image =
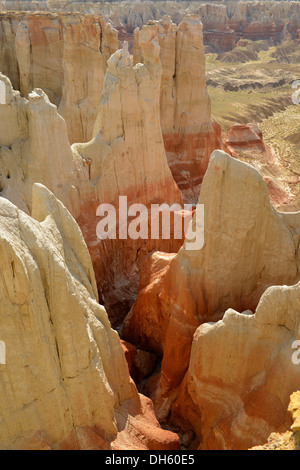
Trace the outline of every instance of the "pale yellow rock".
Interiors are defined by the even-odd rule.
[[[25,11],[18,13],[8,13],[0,18],[1,39],[0,70],[10,78],[15,89],[20,90],[22,96],[28,98],[29,94],[36,88],[42,89],[48,96],[51,102],[59,107],[59,111],[66,121],[70,143],[76,142],[88,142],[91,138],[102,91],[103,79],[106,69],[106,63],[111,54],[117,50],[118,44],[118,34],[111,24],[106,22],[101,14],[91,14],[81,15],[77,13],[39,12],[30,13]]]
[[[0,38],[0,71],[9,77],[15,89],[19,88],[20,77],[18,64],[16,56],[16,50],[15,39],[18,26],[22,18],[22,14],[14,13],[8,15],[4,13],[0,15],[0,29],[1,33]]]
[[[99,199],[104,201],[113,199],[115,188],[118,187],[120,194],[128,194],[129,199],[135,202],[140,192],[140,202],[147,203],[156,199],[166,202],[170,201],[177,202],[181,201],[180,193],[174,182],[168,166],[164,147],[159,118],[159,101],[161,70],[158,44],[152,43],[151,38],[145,37],[142,44],[147,50],[145,64],[137,64],[134,68],[126,45],[110,57],[107,64],[107,69],[98,117],[95,124],[94,133],[94,139],[88,144],[74,146],[81,154],[90,158],[96,163],[91,167],[92,172],[96,171],[106,185],[98,183],[102,194]],[[101,163],[101,170],[94,165]],[[144,185],[143,195],[140,191]]]
[[[0,365],[1,402],[0,407],[0,440],[2,449],[24,447],[29,446],[34,434],[40,433],[51,448],[58,448],[68,438],[75,446],[80,439],[77,434],[86,428],[94,428],[99,436],[108,442],[118,434],[114,413],[121,403],[129,399],[137,400],[137,393],[130,379],[124,356],[117,333],[111,329],[105,310],[99,305],[93,269],[86,245],[75,221],[60,202],[43,185],[35,185],[33,192],[33,215],[37,220],[29,217],[4,198],[0,198],[0,238],[1,264],[0,287],[1,294],[0,323],[1,339],[6,345],[6,365]]]
[[[160,282],[161,287],[154,292],[157,297],[151,302],[158,307],[151,312],[152,327],[157,331],[156,339],[161,345],[163,352],[160,381],[153,395],[156,403],[156,409],[162,418],[167,415],[177,387],[181,384],[189,363],[190,351],[194,332],[201,323],[220,320],[228,308],[233,308],[238,311],[250,310],[254,311],[262,295],[267,288],[274,285],[293,285],[299,281],[299,241],[300,213],[283,214],[277,211],[271,206],[266,183],[261,175],[252,167],[231,157],[222,151],[214,151],[211,157],[208,169],[204,178],[198,203],[204,206],[204,245],[193,249],[187,239],[170,264],[169,268]],[[161,324],[162,317],[166,326],[164,329],[154,327]],[[287,322],[287,312],[283,311],[282,322]],[[201,237],[201,224],[198,236]],[[135,314],[134,321],[139,321]],[[130,323],[125,325],[130,329]]]
[[[278,212],[271,205],[266,184],[261,175],[251,166],[235,159],[221,151],[215,151],[211,157],[209,167],[202,185],[199,203],[204,205],[205,215],[205,231],[204,236],[205,244],[203,250],[187,250],[185,245],[178,255],[178,259],[188,259],[190,267],[203,275],[203,290],[201,295],[198,288],[191,288],[196,292],[199,300],[202,296],[205,300],[207,316],[212,316],[226,307],[227,301],[232,305],[241,305],[251,307],[251,299],[258,300],[266,287],[278,284],[292,284],[298,280],[300,256],[298,244],[299,238],[300,213],[286,214]]]
[[[194,335],[189,368],[181,389],[178,400],[173,409],[174,414],[179,413],[193,424],[200,449],[246,449],[265,442],[272,432],[283,432],[289,430],[290,418],[287,411],[291,393],[298,389],[300,377],[299,365],[294,363],[292,356],[294,352],[293,342],[300,336],[300,283],[293,286],[276,286],[268,288],[261,298],[254,315],[248,311],[240,313],[232,309],[227,310],[222,320],[216,323],[205,323],[198,328]],[[294,414],[294,430],[297,430],[296,414]]]
[[[205,72],[205,56],[203,42],[203,29],[200,16],[196,14],[188,14],[178,26],[172,22],[170,17],[164,16],[160,21],[150,21],[140,29],[134,30],[134,39],[133,50],[135,63],[145,62],[144,54],[141,47],[141,42],[146,35],[160,44],[160,58],[162,65],[162,74],[160,98],[160,111],[162,132],[169,165],[175,180],[182,191],[185,202],[196,202],[199,195],[199,187],[206,170],[211,152],[216,148],[223,148],[220,129],[214,122],[211,112],[211,104],[206,85]]]
[[[150,232],[147,239],[107,240],[101,242],[91,230],[93,219],[95,228],[97,223],[95,216],[97,207],[103,203],[113,204],[118,214],[119,206],[119,196],[126,196],[128,207],[137,203],[144,204],[149,210],[152,204],[178,204],[181,209],[182,196],[173,178],[167,162],[160,124],[160,110],[159,105],[161,70],[158,44],[145,34],[140,46],[144,48],[145,63],[133,66],[126,42],[123,48],[114,53],[108,61],[99,111],[94,130],[94,137],[89,143],[72,145],[73,152],[77,152],[83,160],[90,162],[89,184],[82,184],[81,194],[86,194],[83,198],[85,202],[79,222],[82,227],[96,265],[97,281],[112,319],[116,321],[124,316],[123,304],[128,308],[133,302],[137,291],[140,265],[145,255],[163,245],[165,251],[172,252],[179,250],[182,241],[171,238],[164,240],[151,239]],[[90,192],[92,183],[95,191]]]
[[[29,95],[28,100],[21,98],[20,93],[13,90],[9,80],[1,74],[0,81],[5,84],[6,96],[6,103],[0,105],[1,126],[0,133],[0,157],[1,167],[0,180],[2,196],[10,200],[26,212],[30,214],[31,206],[32,186],[34,182],[42,183],[46,186],[62,201],[76,218],[80,213],[79,183],[80,179],[79,175],[84,172],[84,165],[77,156],[73,154],[69,143],[66,124],[62,117],[58,114],[56,106],[51,104],[46,94],[41,89],[36,89]]]
[[[160,94],[161,121],[162,132],[169,132],[173,131],[175,114],[176,98],[176,90],[174,81],[175,69],[176,45],[176,40],[177,26],[167,17],[155,22],[151,21],[140,30],[138,27],[134,32],[133,55],[133,59],[135,63],[143,63],[144,60],[142,50],[139,43],[140,41],[141,34],[152,34],[160,44],[160,58],[162,66],[161,91]]]
[[[292,428],[291,426],[292,431],[296,433],[300,433],[300,392],[298,391],[294,393],[293,393],[291,397],[289,406],[289,410],[292,416],[293,421]]]
[[[1,73],[0,75],[1,85],[1,94],[0,115],[1,119],[0,138],[1,146],[8,147],[6,148],[12,147],[15,141],[24,140],[27,138],[29,130],[28,129],[28,123],[26,111],[26,107],[27,101],[21,97],[20,93],[13,90],[10,80],[6,76]]]
[[[10,101],[0,107],[1,118],[8,124],[8,132],[0,133],[0,154],[2,173],[0,180],[2,196],[8,198],[27,213],[31,213],[31,191],[33,182],[43,183],[60,199],[79,223],[91,253],[97,277],[97,281],[107,307],[111,304],[116,305],[116,313],[120,315],[116,297],[132,304],[137,288],[140,260],[148,252],[158,248],[160,240],[128,240],[120,243],[122,248],[112,248],[115,241],[106,249],[97,236],[96,230],[99,220],[95,214],[100,203],[113,204],[118,210],[119,196],[128,196],[128,206],[137,202],[149,205],[153,203],[182,204],[182,197],[168,166],[159,119],[160,114],[159,105],[161,70],[158,44],[151,42],[151,38],[145,37],[143,44],[145,51],[146,63],[133,67],[127,47],[112,55],[108,61],[94,137],[90,142],[70,145],[66,123],[43,91],[37,88],[28,95],[28,101],[13,90],[8,79],[2,77]],[[168,239],[163,241],[163,250],[173,252],[178,250],[183,241]],[[113,301],[109,301],[106,288],[113,293]],[[112,254],[115,260],[109,259]]]
[[[196,15],[189,15],[178,26],[177,42],[176,69],[177,108],[175,118],[175,132],[183,132],[182,125],[184,119],[185,134],[193,134],[197,132],[205,130],[202,126],[209,126],[211,118],[211,110],[210,99],[207,91],[205,79],[205,59],[202,32],[203,27],[200,16]]]
[[[62,63],[64,78],[63,82],[62,99],[59,108],[59,112],[65,119],[67,124],[70,143],[79,142],[88,142],[92,137],[93,129],[98,112],[106,67],[106,63],[112,53],[117,50],[117,31],[112,28],[110,24],[106,24],[102,17],[96,17],[92,15],[81,16],[77,14],[62,17],[63,52]]]

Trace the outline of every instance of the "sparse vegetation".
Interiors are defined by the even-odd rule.
[[[277,183],[283,182],[288,185],[293,194],[299,194],[300,188],[300,105],[292,104],[292,96],[293,92],[292,83],[300,78],[300,61],[295,59],[297,55],[297,48],[291,46],[290,42],[286,42],[277,47],[270,47],[266,50],[265,43],[261,43],[262,49],[258,51],[258,60],[244,63],[235,63],[221,62],[216,54],[206,54],[207,81],[208,89],[211,98],[213,115],[225,133],[236,123],[247,124],[251,122],[257,124],[263,132],[264,142],[271,145],[274,150],[281,173]],[[239,156],[249,162],[254,158],[254,166],[256,166],[258,156],[252,150]],[[260,47],[259,41],[253,45],[257,51]],[[300,210],[296,203],[290,210]]]
[[[300,107],[292,104],[292,82],[300,78],[300,61],[293,63],[296,47],[290,47],[288,42],[277,47],[273,46],[266,50],[258,51],[258,60],[232,64],[220,62],[217,58],[217,54],[206,54],[206,60],[207,80],[208,88],[212,103],[212,111],[215,118],[221,125],[225,133],[236,121],[245,124],[253,122],[259,125],[262,129],[265,141],[273,145],[287,164],[293,161],[293,165],[299,165],[300,123]],[[277,56],[288,58],[285,62],[275,60]],[[253,45],[258,49],[259,41]]]

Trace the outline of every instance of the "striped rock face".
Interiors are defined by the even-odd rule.
[[[204,246],[198,250],[188,250],[186,242],[174,257],[152,256],[149,262],[149,268],[143,268],[148,280],[148,286],[142,281],[137,300],[125,321],[125,331],[130,341],[137,343],[139,339],[147,347],[151,346],[162,355],[161,371],[155,387],[149,385],[158,415],[163,419],[167,417],[189,366],[194,333],[202,323],[219,321],[229,307],[241,312],[245,310],[255,310],[263,293],[269,286],[286,284],[293,285],[299,281],[299,248],[298,243],[299,213],[283,214],[275,211],[270,202],[266,183],[261,175],[251,166],[233,158],[221,151],[216,151],[211,156],[210,163],[203,182],[199,199],[205,210],[204,225]],[[149,310],[149,328],[145,325],[145,316]],[[145,326],[141,334],[138,328],[140,324]]]
[[[4,198],[0,198],[0,218],[1,222],[0,239],[1,266],[0,287],[1,296],[0,313],[1,346],[5,345],[6,355],[1,354],[0,375],[1,402],[0,441],[1,449],[90,449],[130,448],[145,449],[179,449],[179,440],[177,435],[161,429],[155,417],[148,399],[139,395],[129,373],[122,347],[117,332],[112,329],[105,310],[98,302],[98,294],[91,260],[80,230],[74,219],[59,200],[42,185],[36,184],[33,189],[32,218]]]
[[[211,102],[207,91],[205,77],[205,56],[203,42],[203,28],[200,16],[195,14],[186,16],[178,26],[171,21],[170,16],[158,21],[151,21],[140,30],[135,30],[133,50],[135,63],[145,62],[141,45],[145,36],[153,37],[160,46],[160,58],[162,65],[162,75],[160,97],[160,105],[161,125],[168,162],[174,178],[182,192],[186,202],[197,202],[199,194],[199,188],[208,165],[209,158],[213,150],[223,148],[220,128],[214,121],[211,114]]]

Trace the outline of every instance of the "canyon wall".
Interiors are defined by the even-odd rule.
[[[137,300],[124,322],[123,338],[142,348],[153,350],[162,356],[161,372],[148,386],[148,392],[154,401],[158,416],[162,419],[167,417],[180,385],[188,368],[193,335],[199,325],[206,322],[213,322],[221,319],[228,308],[233,308],[238,311],[250,310],[254,311],[263,292],[270,286],[287,284],[292,285],[299,281],[299,213],[283,214],[276,211],[270,203],[266,182],[254,168],[229,156],[221,151],[215,151],[212,155],[203,182],[198,203],[204,205],[204,224],[199,225],[199,237],[204,236],[204,246],[200,249],[190,249],[187,245],[187,240],[175,256],[165,258],[162,254],[153,255],[148,265],[143,268],[140,288]],[[144,319],[146,315],[149,321],[146,326]]]
[[[39,182],[47,186],[66,206],[79,223],[92,256],[102,301],[113,315],[122,316],[123,310],[127,313],[136,295],[140,262],[148,252],[161,246],[166,251],[177,252],[182,243],[183,236],[179,239],[142,239],[100,240],[96,232],[99,219],[96,214],[99,204],[112,204],[118,208],[119,196],[127,197],[128,208],[133,203],[143,204],[148,208],[153,204],[179,204],[178,217],[181,217],[182,197],[168,166],[160,125],[160,110],[159,106],[161,75],[161,64],[159,58],[159,48],[149,40],[145,42],[145,64],[133,65],[126,46],[112,55],[108,62],[108,68],[104,78],[103,91],[94,130],[94,137],[90,142],[69,146],[67,124],[42,90],[36,89],[28,95],[28,100],[15,91],[6,76],[0,75],[6,91],[5,104],[0,106],[1,119],[5,124],[1,129],[0,139],[2,168],[1,183],[2,194],[28,213],[31,211],[31,187],[34,182]]]
[[[80,201],[78,180],[83,177],[77,176],[85,173],[84,163],[73,155],[68,139],[67,127],[63,118],[58,114],[56,106],[50,102],[44,91],[37,89],[30,93],[28,99],[21,97],[20,92],[13,90],[10,80],[1,73],[0,78],[2,87],[5,86],[5,104],[0,105],[1,126],[0,130],[1,194],[27,213],[31,214],[32,202],[32,186],[34,182],[42,183],[50,189],[65,205],[76,218],[80,213]]]
[[[1,312],[15,311],[15,301],[20,307],[20,314],[28,317],[28,330],[23,326],[21,344],[13,345],[19,323],[1,321],[1,339],[7,346],[10,382],[3,381],[6,413],[1,425],[1,444],[6,448],[105,448],[178,449],[179,441],[177,436],[162,430],[155,418],[150,400],[139,396],[130,378],[117,333],[112,330],[105,310],[98,302],[98,288],[107,285],[114,293],[114,298],[123,303],[126,289],[126,268],[129,272],[127,291],[134,288],[134,278],[138,278],[137,255],[144,256],[151,247],[143,240],[125,242],[123,246],[114,241],[109,251],[96,236],[97,219],[96,210],[100,203],[114,203],[119,195],[127,196],[129,203],[140,201],[146,204],[165,202],[181,204],[182,198],[168,167],[159,122],[159,101],[161,66],[157,47],[147,43],[148,53],[147,65],[133,66],[126,46],[111,56],[105,78],[94,138],[89,143],[70,146],[66,123],[43,90],[35,88],[26,98],[13,88],[9,79],[1,74],[0,79],[4,94],[0,107],[2,125],[0,130],[1,190],[3,213],[3,264],[4,279]],[[43,185],[33,186],[35,182],[43,183],[62,201],[81,224],[82,233],[63,205]],[[176,252],[183,240],[166,241],[164,247]],[[102,265],[103,271],[97,273],[102,284],[98,287],[92,270]],[[93,269],[83,237],[82,232],[91,251],[95,256]],[[12,388],[21,385],[20,392],[11,393],[8,382]],[[115,288],[120,278],[123,282],[117,293]],[[61,414],[60,426],[54,425]],[[124,378],[118,377],[119,366]],[[34,335],[37,345],[30,343]],[[39,221],[35,223],[26,212]],[[20,377],[20,366],[25,373]],[[98,403],[105,403],[102,410]],[[130,290],[130,302],[134,298]]]
[[[171,14],[160,19],[161,4],[141,4],[127,15],[128,4],[117,13],[108,3],[102,16],[91,2],[84,6],[90,13],[47,12],[50,3],[43,2],[44,13],[11,12],[0,15],[0,80],[1,92],[0,115],[0,266],[0,341],[6,341],[7,363],[0,365],[1,398],[0,448],[88,449],[180,449],[179,437],[160,428],[157,420],[180,427],[186,447],[201,449],[245,449],[266,441],[271,431],[284,432],[289,426],[288,406],[290,394],[299,388],[299,367],[291,362],[292,345],[299,337],[300,213],[279,213],[270,203],[267,181],[252,167],[217,149],[224,148],[219,125],[213,121],[205,80],[203,37],[214,50],[230,49],[238,37],[282,39],[296,36],[299,14],[297,2],[253,4],[188,5],[189,15],[170,4]],[[130,376],[121,342],[111,325],[118,327],[123,340],[132,342],[136,348],[161,359],[161,371],[142,384],[149,399],[139,394]],[[174,217],[181,225],[195,214],[190,227],[202,243],[193,249],[183,234],[150,235],[149,211],[154,203],[169,215],[163,204],[175,207]],[[234,126],[225,138],[232,152],[241,145],[265,146],[257,126]],[[198,210],[182,211],[183,200],[204,205],[204,225],[198,221]],[[133,59],[127,42],[118,50],[117,32],[110,23],[116,25],[123,39],[133,35]],[[106,229],[102,218],[109,209],[115,217]],[[146,238],[139,237],[139,229],[146,231]],[[50,2],[59,11],[61,3]]]
[[[118,47],[118,33],[111,25],[106,23],[101,15],[86,15],[43,12],[25,13],[26,12],[15,13],[1,14],[0,21],[0,37],[2,53],[0,53],[0,70],[11,79],[14,89],[21,91],[22,96],[26,97],[36,88],[41,88],[48,96],[51,102],[59,107],[59,112],[66,121],[70,143],[79,142],[85,142],[91,139],[100,101],[107,60]]]
[[[161,126],[169,164],[174,178],[183,193],[186,202],[197,202],[201,182],[206,170],[211,152],[216,148],[222,148],[221,130],[213,120],[211,113],[211,104],[205,81],[205,58],[203,44],[202,23],[199,15],[187,15],[177,27],[168,16],[159,21],[151,21],[140,30],[135,29],[133,50],[135,63],[144,62],[144,58],[141,52],[141,44],[145,37],[151,37],[159,44],[162,67],[162,74],[160,98],[160,106]]]
[[[118,36],[116,30],[100,16],[89,15],[81,16],[75,15],[62,17],[63,43],[62,67],[64,72],[62,90],[62,96],[58,111],[64,118],[67,124],[70,143],[77,142],[87,142],[92,138],[94,126],[100,102],[107,60],[118,49]]]
[[[132,5],[120,2],[119,7],[107,6],[104,12],[113,24],[116,19],[120,29],[126,30],[129,34],[136,27],[140,27],[150,20],[158,20],[164,15],[170,15],[172,21],[178,25],[183,19],[186,14],[199,14],[203,25],[204,44],[215,52],[229,51],[234,48],[237,42],[242,38],[256,40],[269,39],[275,43],[279,43],[286,38],[290,37],[294,39],[299,36],[300,18],[299,2],[293,1],[254,1],[242,2],[229,0],[221,4],[202,1],[190,2],[143,2],[136,7]]]
[[[209,47],[208,51],[219,52],[232,50],[236,44],[236,32],[231,26],[227,13],[227,8],[225,4],[203,3],[205,4],[191,4],[190,9],[199,14],[203,23],[203,28],[204,44]],[[239,4],[237,4],[235,8],[239,9]]]
[[[0,323],[1,338],[6,348],[6,361],[0,365],[0,383],[1,395],[0,448],[5,449],[45,449],[76,450],[117,448],[126,436],[127,448],[154,449],[176,449],[179,445],[178,437],[170,432],[161,430],[146,398],[140,397],[130,376],[118,335],[111,327],[105,309],[99,305],[97,289],[91,260],[80,230],[72,216],[46,187],[36,183],[33,187],[32,218],[5,199],[0,197],[1,232],[0,237],[1,266],[0,287],[1,294]],[[140,440],[139,427],[143,429],[143,439]]]
[[[194,335],[189,368],[179,392],[178,398],[172,410],[174,421],[180,416],[180,423],[187,422],[192,423],[198,449],[244,450],[266,441],[271,433],[283,433],[289,429],[291,419],[288,409],[291,394],[299,389],[300,370],[298,364],[291,361],[295,350],[293,343],[299,336],[300,319],[299,315],[300,283],[293,286],[275,286],[267,289],[261,298],[254,315],[250,312],[239,313],[232,309],[227,310],[222,320],[216,323],[205,323],[198,328]],[[298,429],[295,422],[294,430]]]

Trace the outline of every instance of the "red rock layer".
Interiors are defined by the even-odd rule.
[[[175,253],[180,249],[184,240],[183,230],[181,239],[174,239],[174,226],[171,220],[170,239],[162,239],[152,240],[150,236],[151,232],[150,218],[148,227],[149,233],[149,239],[141,239],[133,240],[128,237],[126,240],[118,239],[99,240],[96,233],[97,223],[101,220],[95,215],[100,202],[99,200],[93,201],[89,200],[82,204],[81,214],[77,221],[82,230],[85,239],[92,259],[101,303],[106,307],[111,321],[115,326],[119,325],[130,309],[136,297],[138,289],[140,270],[145,258],[150,251],[162,250],[166,252]],[[154,199],[153,203],[164,203],[174,188],[174,182],[170,181],[165,187],[165,200],[163,196],[164,192],[161,187],[161,199]],[[130,196],[133,192],[133,188],[126,188],[122,194],[128,196],[128,206],[136,203],[136,199]],[[151,214],[151,204],[140,198],[139,203],[144,203],[148,210],[149,218]],[[113,200],[109,199],[109,203],[118,208],[118,199]],[[133,219],[129,217],[128,224]],[[140,190],[145,191],[144,186]],[[177,217],[183,217],[180,213]],[[117,221],[119,214],[117,210]]]
[[[205,80],[205,59],[203,43],[203,26],[199,15],[195,14],[186,16],[177,27],[167,15],[159,21],[151,21],[140,30],[135,30],[134,47],[134,63],[143,62],[142,44],[146,37],[151,37],[159,44],[162,67],[162,74],[160,100],[160,116],[162,132],[170,169],[177,184],[182,191],[185,202],[197,202],[199,194],[199,186],[205,173],[211,153],[217,148],[223,148],[220,126],[212,119],[210,98],[207,91]]]
[[[197,197],[199,190],[197,189],[202,182],[205,173],[208,166],[210,155],[217,148],[225,148],[222,141],[221,130],[220,126],[215,122],[210,131],[204,132],[200,132],[196,134],[164,134],[164,143],[168,158],[169,165],[173,176],[179,187],[182,191],[191,194],[194,187],[195,189],[193,196],[189,196],[185,199],[191,198],[193,200]]]
[[[149,392],[154,400],[158,416],[164,419],[168,414],[170,404],[174,398],[188,368],[194,332],[201,323],[219,320],[227,308],[232,307],[239,311],[249,309],[254,310],[264,290],[270,285],[296,282],[299,278],[297,270],[297,249],[290,235],[292,229],[289,220],[284,218],[274,210],[269,201],[266,183],[260,174],[252,167],[231,157],[220,151],[214,151],[202,185],[199,203],[205,206],[204,247],[200,250],[187,250],[185,243],[175,257],[151,257],[149,268],[145,267],[149,284],[145,288],[142,282],[137,301],[125,321],[124,336],[137,345],[140,341],[143,347],[152,347],[163,355],[160,376],[149,385]],[[145,320],[150,304],[149,313],[150,321],[149,330],[146,329]],[[143,334],[139,329],[140,322],[143,326]]]

